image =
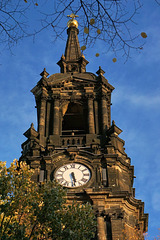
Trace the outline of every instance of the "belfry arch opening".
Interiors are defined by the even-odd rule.
[[[70,102],[68,105],[64,106],[62,110],[63,114],[62,127],[62,135],[74,135],[85,134],[86,132],[86,112],[82,105],[78,103],[76,103]]]

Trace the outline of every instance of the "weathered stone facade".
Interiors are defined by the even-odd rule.
[[[125,152],[124,146],[124,142],[118,135],[123,131],[116,126],[114,121],[111,122],[111,94],[114,88],[104,76],[104,71],[99,67],[98,71],[94,74],[86,71],[86,65],[89,63],[81,53],[78,38],[78,31],[77,27],[73,25],[68,28],[68,38],[65,52],[58,64],[62,72],[49,76],[45,68],[41,75],[41,79],[31,91],[35,96],[38,120],[38,131],[35,130],[33,125],[23,134],[28,138],[22,145],[22,155],[19,161],[26,161],[35,171],[34,180],[37,181],[51,180],[55,178],[55,173],[60,167],[66,166],[67,171],[71,167],[75,168],[71,174],[71,182],[68,181],[61,177],[59,179],[62,185],[68,188],[68,204],[74,200],[78,202],[89,202],[93,205],[97,218],[97,240],[105,240],[143,239],[143,232],[147,231],[148,221],[148,215],[144,213],[144,203],[139,200],[135,199],[133,186],[134,172],[134,168],[130,163],[130,159]],[[79,163],[79,169],[82,168],[81,173],[84,165],[88,170],[88,180],[84,178],[78,181],[74,175],[78,168],[72,164]]]

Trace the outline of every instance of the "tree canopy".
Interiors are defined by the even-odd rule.
[[[94,213],[90,204],[81,205],[74,203],[71,205],[66,205],[66,192],[60,185],[55,182],[49,182],[39,185],[31,180],[33,172],[25,163],[21,163],[20,168],[18,166],[17,161],[14,161],[8,169],[4,162],[0,162],[0,239],[5,240],[23,240],[36,239],[43,240],[41,239],[70,240],[88,240],[95,236],[96,225]]]

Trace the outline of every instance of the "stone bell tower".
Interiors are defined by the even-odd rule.
[[[57,64],[60,66],[60,72],[49,76],[45,68],[41,74],[41,79],[31,91],[35,95],[38,123],[38,128],[36,131],[33,125],[24,133],[27,139],[22,145],[22,155],[19,161],[26,161],[35,171],[34,180],[39,182],[56,179],[63,186],[68,189],[67,194],[68,203],[75,201],[80,203],[89,202],[93,205],[97,218],[97,234],[96,239],[103,240],[143,239],[143,232],[147,231],[148,221],[148,215],[144,213],[144,202],[135,198],[135,189],[133,188],[134,168],[130,163],[130,159],[125,152],[124,146],[124,142],[119,136],[122,131],[111,119],[111,94],[114,88],[104,76],[104,72],[100,66],[96,74],[85,71],[88,63],[81,51],[78,39],[78,22],[74,19],[75,15],[71,14],[71,19],[68,23],[68,28],[67,32],[68,36],[65,53]]]

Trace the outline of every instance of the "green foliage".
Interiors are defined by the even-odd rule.
[[[8,169],[4,162],[0,162],[0,239],[5,240],[19,240],[40,239],[71,240],[87,240],[92,238],[95,234],[96,224],[93,210],[90,204],[80,205],[74,203],[70,206],[66,205],[66,192],[60,185],[55,182],[49,182],[39,185],[31,180],[33,173],[25,163],[21,163],[20,168],[18,168],[18,162],[15,160]]]
[[[64,233],[64,237],[63,239],[73,240],[82,239],[80,240],[90,239],[94,237],[95,233],[95,218],[92,210],[90,204],[82,205],[73,204],[72,206],[68,206],[66,209],[66,214],[64,220],[64,227],[63,231]],[[69,222],[68,220],[69,218]],[[77,227],[78,225],[78,229]]]

